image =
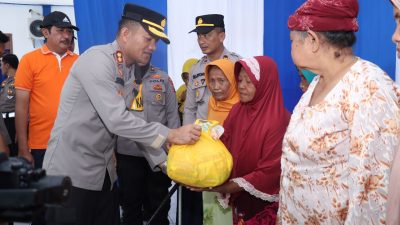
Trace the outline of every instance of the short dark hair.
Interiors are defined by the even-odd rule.
[[[219,27],[215,27],[214,29],[216,30],[220,33],[221,32],[225,32],[225,28]]]
[[[2,57],[2,62],[5,63],[9,64],[12,68],[17,69],[18,67],[19,61],[17,56],[13,54],[7,54]]]
[[[131,25],[136,25],[134,26],[141,25],[139,22],[129,19],[121,18],[119,22],[118,27],[117,36],[119,35],[121,30],[122,30],[123,27],[127,27]]]
[[[5,43],[9,41],[9,37],[6,35],[1,31],[0,32],[0,41],[1,43]]]
[[[320,34],[326,39],[328,43],[341,49],[345,48],[349,48],[353,46],[356,42],[356,36],[354,32],[352,31],[328,31],[326,32],[317,32]]]

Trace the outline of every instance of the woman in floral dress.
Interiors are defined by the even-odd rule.
[[[400,113],[399,104],[399,90],[387,74],[374,64],[355,56],[352,51],[352,46],[356,40],[354,32],[358,30],[357,18],[359,3],[355,0],[308,0],[288,20],[292,45],[292,57],[295,64],[301,69],[307,69],[319,75],[313,81],[295,108],[283,142],[282,168],[280,198],[280,206],[278,214],[280,224],[385,224],[385,219],[390,167],[399,142]]]

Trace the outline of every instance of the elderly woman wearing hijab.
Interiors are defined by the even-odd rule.
[[[222,126],[226,118],[234,105],[239,102],[239,95],[234,73],[234,63],[228,59],[218,59],[206,65],[205,72],[205,77],[207,85],[209,88],[212,95],[210,96],[208,106],[208,120],[217,120]],[[216,194],[211,192],[203,192],[203,222],[205,225],[209,225],[232,224],[232,214],[230,208],[225,209],[221,207],[216,199]]]
[[[288,23],[292,45],[292,57],[295,64],[301,69],[307,69],[319,75],[313,81],[295,108],[283,142],[282,167],[279,216],[280,224],[385,224],[390,167],[399,141],[400,114],[398,89],[391,79],[376,65],[353,55],[352,48],[356,38],[354,32],[358,30],[357,20],[358,8],[357,0],[308,0],[290,17]]]
[[[267,57],[261,56],[237,61],[234,72],[240,97],[240,103],[234,105],[224,123],[225,132],[221,139],[233,156],[233,169],[229,181],[208,191],[220,192],[224,197],[219,199],[221,204],[226,207],[229,203],[232,207],[234,224],[275,224],[276,215],[278,207],[278,201],[280,166],[280,159],[282,151],[282,141],[290,116],[284,107],[282,93],[279,82],[277,67],[273,60]]]
[[[387,218],[386,225],[396,225],[400,224],[400,153],[397,149],[397,153],[393,163],[390,178],[388,203]],[[390,0],[393,5],[393,13],[396,24],[396,29],[393,34],[392,39],[395,44],[396,44],[397,48],[397,54],[399,59],[400,55],[400,14],[400,0]]]

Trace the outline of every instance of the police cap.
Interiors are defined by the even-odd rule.
[[[150,35],[154,36],[163,40],[167,44],[171,43],[170,42],[164,30],[166,25],[166,17],[154,11],[144,7],[135,4],[127,3],[124,7],[122,18],[127,19],[133,20],[141,23],[144,29],[149,32]]]
[[[209,14],[207,15],[197,16],[195,20],[196,28],[189,32],[189,33],[194,32],[202,34],[210,33],[208,32],[212,31],[215,27],[225,28],[224,21],[224,16],[219,14]]]

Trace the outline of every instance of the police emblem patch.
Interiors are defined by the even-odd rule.
[[[161,94],[157,93],[159,94],[155,94],[154,97],[157,102],[161,102],[162,98]]]
[[[162,91],[163,90],[162,85],[158,84],[154,85],[153,84],[153,88],[152,86],[153,90],[158,91]]]

